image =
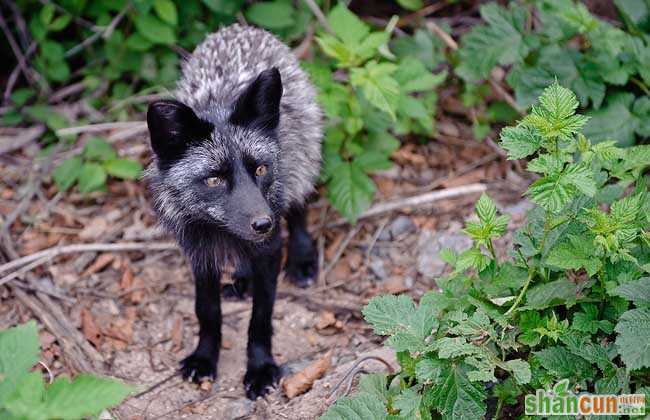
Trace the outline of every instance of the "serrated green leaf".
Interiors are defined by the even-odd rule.
[[[65,191],[71,187],[77,180],[82,170],[83,162],[81,158],[77,156],[75,156],[63,162],[53,170],[52,175],[54,181],[59,191]]]
[[[600,329],[607,334],[610,334],[613,330],[614,326],[608,320],[600,320],[598,308],[593,304],[581,304],[582,312],[577,312],[574,314],[572,328],[578,331],[594,334]]]
[[[526,384],[530,382],[532,377],[530,366],[526,361],[519,359],[513,359],[515,360],[510,360],[505,363],[505,367],[512,373],[517,383],[522,384]]]
[[[444,81],[446,77],[446,73],[442,72],[435,75],[428,70],[422,62],[414,58],[406,58],[400,62],[394,74],[395,80],[399,83],[401,91],[407,93],[428,91],[434,88]]]
[[[386,419],[388,414],[385,405],[374,395],[364,393],[360,393],[353,397],[348,397],[340,398],[333,406],[332,405],[320,419],[323,420],[362,420],[375,419],[379,420]]]
[[[460,337],[444,337],[439,339],[435,342],[435,346],[438,352],[438,356],[442,359],[448,359],[477,354],[480,352],[479,347],[473,344],[467,342],[466,338]]]
[[[371,373],[362,376],[359,381],[359,392],[368,394],[376,396],[378,398],[385,404],[388,402],[388,398],[389,394],[388,390],[387,375],[380,373]]]
[[[641,129],[643,121],[647,120],[648,114],[642,114],[638,115],[633,112],[634,95],[627,92],[615,92],[607,98],[605,105],[599,109],[590,111],[588,114],[591,118],[584,128],[584,133],[591,141],[598,142],[608,140],[616,140],[618,145],[623,146],[629,146],[634,144],[635,136]]]
[[[419,417],[419,411],[422,395],[411,388],[409,388],[404,390],[393,399],[393,408],[399,411],[399,417],[406,419],[413,419]]]
[[[611,293],[612,295],[619,296],[638,305],[650,305],[650,277],[644,277],[635,281],[627,282],[616,287]]]
[[[138,162],[133,161],[128,159],[112,159],[105,162],[103,166],[107,173],[112,176],[122,179],[132,180],[137,179],[140,175],[142,171],[142,165]]]
[[[461,46],[459,53],[460,63],[456,71],[462,78],[470,82],[475,82],[487,78],[491,70],[498,64],[506,65],[521,61],[527,54],[529,50],[522,35],[524,28],[526,16],[526,11],[520,6],[513,3],[509,9],[502,8],[495,3],[490,3],[480,7],[481,17],[486,21],[487,25],[475,26],[461,39]]]
[[[501,146],[507,151],[509,160],[522,159],[535,153],[541,146],[543,139],[535,129],[524,125],[520,125],[515,127],[507,127],[502,130],[500,136],[501,142]]]
[[[578,236],[569,234],[565,240],[551,248],[544,262],[548,265],[567,270],[577,270],[584,267],[590,276],[595,275],[600,269],[602,265],[600,258],[594,256],[594,250],[593,239],[585,235]]]
[[[392,63],[379,63],[373,60],[369,62],[362,68],[352,68],[350,72],[350,82],[355,89],[359,89],[370,104],[390,115],[393,120],[395,120],[395,113],[400,91],[399,85],[392,75],[396,68]]]
[[[412,10],[413,11],[421,9],[423,6],[423,1],[421,0],[397,0],[397,3],[404,8],[408,10]]]
[[[486,394],[484,386],[479,383],[470,381],[463,366],[458,365],[444,364],[434,381],[434,385],[426,391],[425,397],[425,404],[433,407],[442,415],[442,419],[447,420],[472,420],[483,418],[486,410],[486,403],[485,405]]]
[[[362,39],[366,37],[370,31],[369,26],[361,20],[342,3],[338,3],[331,11],[327,18],[328,22],[336,36],[343,41],[344,44],[353,45],[357,44],[362,41]]]
[[[379,335],[390,335],[406,327],[405,322],[415,311],[415,305],[413,301],[409,296],[403,295],[396,296],[392,295],[386,295],[373,298],[363,309],[362,312],[366,321],[373,326],[375,333]]]
[[[475,206],[476,212],[478,217],[482,224],[488,225],[493,224],[496,219],[496,206],[491,198],[487,194],[483,193],[477,202]]]
[[[375,186],[372,180],[366,175],[364,169],[357,163],[340,162],[330,173],[331,178],[328,183],[328,195],[331,203],[347,220],[354,222],[361,213],[370,206],[375,192]]]
[[[526,307],[534,309],[544,309],[553,306],[564,304],[570,305],[576,301],[576,285],[568,280],[564,279],[560,279],[551,282],[538,285],[529,289],[526,294]]]
[[[107,176],[106,172],[102,166],[95,163],[87,162],[82,165],[78,178],[78,187],[80,192],[85,193],[89,193],[100,189],[105,186]]]
[[[650,367],[650,309],[644,308],[637,308],[623,313],[620,318],[615,330],[618,334],[616,340],[616,344],[622,359],[628,370],[634,370],[646,367]]]
[[[543,368],[553,374],[559,379],[569,378],[584,379],[593,377],[593,370],[587,361],[569,352],[565,347],[559,346],[553,346],[533,353],[534,357]]]
[[[3,407],[7,397],[11,395],[28,373],[29,370],[38,362],[39,352],[39,343],[37,326],[35,322],[31,321],[25,324],[5,330],[0,332],[0,407]]]

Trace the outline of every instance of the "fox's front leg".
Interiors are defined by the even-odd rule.
[[[204,256],[190,256],[190,259],[195,280],[196,295],[195,300],[195,310],[199,323],[199,341],[196,350],[181,362],[181,371],[183,378],[198,383],[205,379],[216,379],[221,339],[221,326],[222,322],[220,302],[220,272],[213,256],[202,255]]]
[[[318,274],[318,251],[310,234],[307,228],[306,211],[305,207],[295,207],[290,210],[286,216],[289,231],[288,252],[288,256],[285,270],[288,278],[293,284],[299,287],[308,287],[316,281]]]
[[[269,255],[256,258],[252,261],[253,269],[252,287],[253,301],[252,315],[249,326],[247,353],[248,358],[247,369],[244,379],[247,398],[255,399],[268,393],[270,387],[274,386],[281,377],[281,371],[274,361],[272,353],[272,316],[276,293],[277,279],[281,266],[281,250],[279,244],[278,249]]]

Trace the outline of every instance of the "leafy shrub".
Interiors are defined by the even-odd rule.
[[[81,373],[71,381],[67,378],[56,378],[52,384],[46,386],[41,371],[30,372],[31,368],[38,362],[39,344],[36,324],[32,321],[26,324],[0,332],[0,418],[5,419],[77,419],[99,414],[104,410],[118,404],[133,391],[132,387],[114,380]]]
[[[52,174],[55,183],[60,191],[65,191],[76,184],[80,192],[87,193],[104,189],[109,175],[121,179],[133,180],[139,176],[142,170],[141,163],[130,160],[118,158],[117,154],[112,146],[102,138],[95,137],[88,140],[81,154],[68,159],[56,167]]]
[[[505,411],[521,414],[524,395],[567,378],[573,388],[601,393],[650,393],[650,231],[650,199],[642,172],[650,163],[650,145],[620,149],[613,140],[593,145],[581,132],[589,118],[575,113],[579,103],[574,93],[556,83],[546,89],[532,111],[515,126],[501,131],[501,144],[511,160],[532,157],[527,169],[540,175],[524,194],[537,206],[528,213],[525,225],[514,233],[514,243],[506,260],[498,259],[493,242],[505,234],[509,216],[497,214],[496,206],[486,194],[476,204],[477,219],[466,223],[464,232],[473,240],[473,247],[459,254],[446,250],[441,254],[453,269],[452,274],[436,280],[440,289],[427,292],[416,305],[408,295],[374,297],[362,312],[377,334],[388,337],[384,344],[396,350],[401,369],[396,375],[373,374],[361,378],[358,396],[340,399],[322,418],[326,419],[383,418],[432,418],[434,412],[446,419],[464,418],[478,419],[486,415],[488,403],[496,407],[495,419]],[[363,418],[351,413],[373,413]]]
[[[485,24],[474,26],[461,40],[456,73],[468,83],[475,83],[487,78],[496,65],[510,66],[506,80],[515,92],[517,102],[525,108],[532,104],[545,87],[555,79],[575,92],[583,108],[588,108],[591,119],[584,129],[584,133],[594,142],[616,139],[619,145],[633,145],[636,137],[650,137],[650,88],[650,63],[649,10],[642,2],[616,1],[618,9],[628,28],[627,32],[593,16],[582,3],[569,0],[537,0],[531,3],[511,2],[507,8],[491,3],[482,6],[480,12]]]
[[[329,121],[323,146],[324,160],[323,177],[328,188],[328,196],[333,206],[350,221],[354,221],[358,215],[370,205],[375,193],[375,184],[366,174],[391,168],[392,163],[388,157],[401,145],[395,135],[417,134],[430,137],[434,132],[434,117],[437,98],[434,88],[446,79],[446,71],[434,75],[431,71],[441,60],[434,53],[440,48],[431,35],[424,31],[417,31],[413,37],[396,38],[391,45],[393,52],[388,48],[392,30],[391,24],[383,31],[374,31],[345,7],[342,3],[332,9],[327,18],[334,34],[321,34],[316,39],[323,53],[333,60],[305,64],[320,91],[319,100]]]

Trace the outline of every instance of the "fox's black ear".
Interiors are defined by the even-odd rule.
[[[176,100],[160,100],[150,104],[147,113],[147,122],[150,134],[152,149],[161,160],[172,160],[179,157],[190,142],[207,139],[212,131],[212,125],[198,117],[191,108]]]
[[[280,72],[274,67],[261,72],[258,76],[236,101],[233,112],[230,117],[230,122],[237,125],[246,126],[263,129],[274,129],[279,125],[280,111],[280,102],[283,90]]]

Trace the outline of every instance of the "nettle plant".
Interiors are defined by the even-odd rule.
[[[97,416],[105,410],[118,404],[134,391],[133,387],[112,379],[99,377],[88,374],[80,374],[72,380],[65,377],[58,377],[46,386],[41,370],[29,371],[38,363],[39,351],[38,329],[35,322],[31,321],[25,324],[0,332],[0,418],[8,420],[19,419],[41,420],[54,419],[77,419]]]
[[[440,61],[438,56],[439,44],[426,31],[417,31],[414,35],[397,38],[390,42],[394,19],[384,31],[374,31],[341,3],[332,9],[327,18],[333,34],[321,34],[316,39],[323,53],[333,60],[304,63],[319,91],[319,101],[329,121],[323,146],[324,162],[323,176],[331,203],[343,216],[352,221],[371,204],[376,188],[368,174],[392,167],[390,156],[401,144],[395,135],[415,134],[432,137],[434,130],[434,117],[437,95],[433,89],[445,80],[447,72],[431,73]]]
[[[493,243],[507,232],[508,215],[499,215],[493,201],[484,194],[476,204],[476,220],[467,221],[464,232],[473,240],[473,247],[459,254],[446,250],[441,254],[454,271],[436,281],[439,289],[427,292],[416,305],[410,297],[389,295],[373,298],[362,312],[377,334],[388,337],[384,344],[396,350],[401,369],[396,375],[372,374],[361,378],[357,396],[340,399],[322,418],[329,419],[376,418],[466,419],[513,417],[523,418],[523,396],[540,388],[551,389],[559,380],[568,379],[573,390],[601,393],[650,393],[650,205],[650,201],[643,171],[650,163],[650,145],[620,149],[613,140],[593,145],[580,131],[589,118],[575,113],[578,101],[574,93],[556,83],[546,89],[532,111],[515,126],[503,129],[500,142],[511,160],[532,157],[527,168],[540,176],[524,194],[537,206],[528,213],[525,225],[515,232],[508,258],[499,258]]]
[[[508,69],[506,80],[515,93],[516,99],[523,109],[532,105],[543,90],[555,79],[575,92],[581,104],[592,118],[584,128],[584,134],[594,142],[615,139],[619,145],[632,145],[637,137],[646,138],[650,136],[650,88],[650,12],[644,2],[614,1],[627,31],[592,15],[584,4],[570,0],[536,0],[531,2],[510,2],[507,8],[494,3],[482,5],[479,13],[486,24],[473,26],[461,39],[455,72],[470,85],[486,80],[497,65],[505,65]]]

